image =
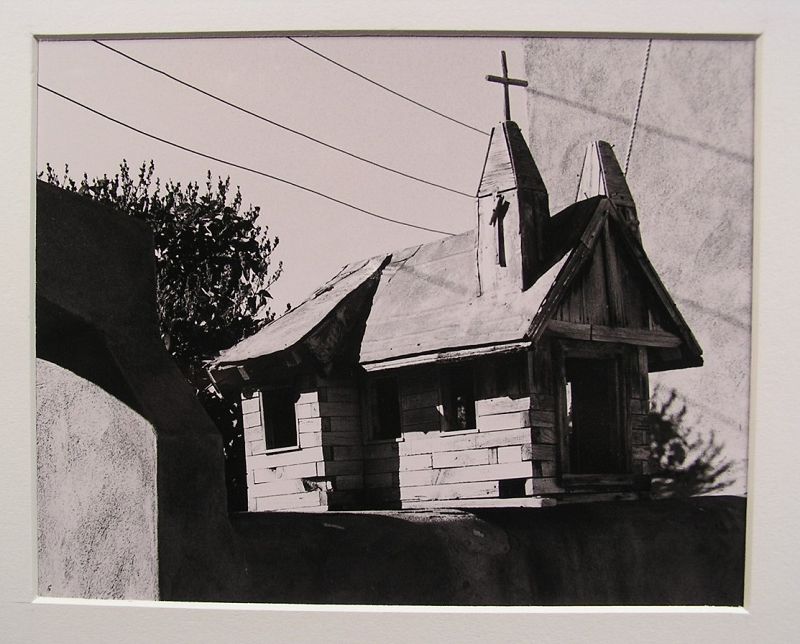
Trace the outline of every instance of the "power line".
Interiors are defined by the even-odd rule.
[[[135,58],[107,44],[95,39],[93,42],[141,66],[166,77],[173,81],[191,89],[234,109],[279,128],[352,158],[406,178],[434,187],[470,198],[474,198],[474,195],[430,181],[415,176],[368,159],[299,131],[240,106],[179,78],[165,71]]]
[[[37,83],[38,87],[105,119],[144,136],[200,157],[210,160],[274,180],[321,197],[375,218],[385,221],[408,227],[444,235],[451,235],[455,233],[425,227],[380,215],[300,184],[246,166],[204,153],[149,133],[103,113],[67,96],[41,84]]]
[[[478,133],[489,136],[489,133],[478,128],[458,120],[412,99],[348,67],[304,44],[287,35],[288,39],[303,48],[336,66],[400,98],[450,121],[460,125]]]
[[[623,175],[627,175],[630,158],[640,111],[643,92],[652,44],[652,39],[649,38],[643,68],[642,77],[639,88],[638,96],[635,110],[625,162]]]

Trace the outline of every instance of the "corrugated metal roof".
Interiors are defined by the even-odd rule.
[[[347,265],[335,276],[299,305],[230,349],[221,353],[213,363],[216,367],[223,364],[238,363],[272,354],[289,348],[302,340],[349,294],[378,272],[389,255],[381,255]]]

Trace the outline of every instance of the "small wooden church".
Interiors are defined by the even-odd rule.
[[[578,192],[584,199],[551,216],[546,187],[517,124],[510,120],[506,97],[506,119],[493,128],[476,197],[476,227],[462,234],[349,264],[300,305],[217,357],[209,371],[218,389],[228,396],[241,396],[250,511],[512,506],[539,506],[568,501],[646,496],[650,439],[648,427],[649,372],[702,366],[702,351],[643,250],[635,203],[610,145],[600,140],[588,147]],[[499,82],[519,85],[505,73]]]

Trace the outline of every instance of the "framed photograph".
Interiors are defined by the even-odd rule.
[[[612,3],[577,17],[547,4],[506,3],[501,12],[471,5],[443,16],[390,3],[379,10],[281,7],[269,20],[247,4],[239,12],[155,15],[155,9],[78,17],[33,7],[13,14],[11,105],[9,143],[3,159],[18,216],[8,240],[16,309],[36,312],[14,326],[7,394],[31,404],[9,417],[9,550],[19,554],[3,591],[10,628],[35,641],[56,630],[101,640],[124,624],[132,642],[144,628],[208,639],[274,632],[305,642],[325,632],[341,639],[405,639],[409,619],[422,640],[439,628],[504,640],[532,632],[618,640],[637,631],[715,637],[783,628],[773,611],[792,594],[778,535],[767,527],[788,511],[776,500],[790,432],[785,431],[785,324],[787,267],[785,199],[775,181],[796,136],[780,86],[788,91],[791,10],[776,3],[771,12],[746,4],[698,25],[690,4],[631,15]],[[278,559],[262,544],[289,543]],[[404,577],[426,559],[426,575]]]

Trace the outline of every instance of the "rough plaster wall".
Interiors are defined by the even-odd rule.
[[[156,483],[158,492],[158,551],[159,597],[163,600],[200,600],[218,597],[244,570],[227,515],[222,437],[167,351],[159,335],[156,307],[154,259],[151,233],[143,223],[79,196],[39,182],[37,186],[36,274],[37,356],[62,366],[105,388],[141,415],[155,429],[157,441]]]
[[[726,455],[739,462],[736,486],[729,492],[744,493],[748,427],[752,259],[753,119],[754,43],[742,41],[653,40],[627,180],[638,208],[644,248],[704,350],[704,367],[652,375],[651,385],[677,389],[687,400],[692,424],[703,431],[715,431],[726,446]],[[531,149],[549,190],[553,214],[574,201],[585,145],[598,138],[612,143],[620,164],[624,166],[648,40],[612,39],[540,39],[528,40],[526,48]]]
[[[156,469],[156,439],[152,426],[141,416],[94,384],[58,366],[43,360],[37,360],[37,434],[39,594],[44,596],[127,599],[158,599]]]

